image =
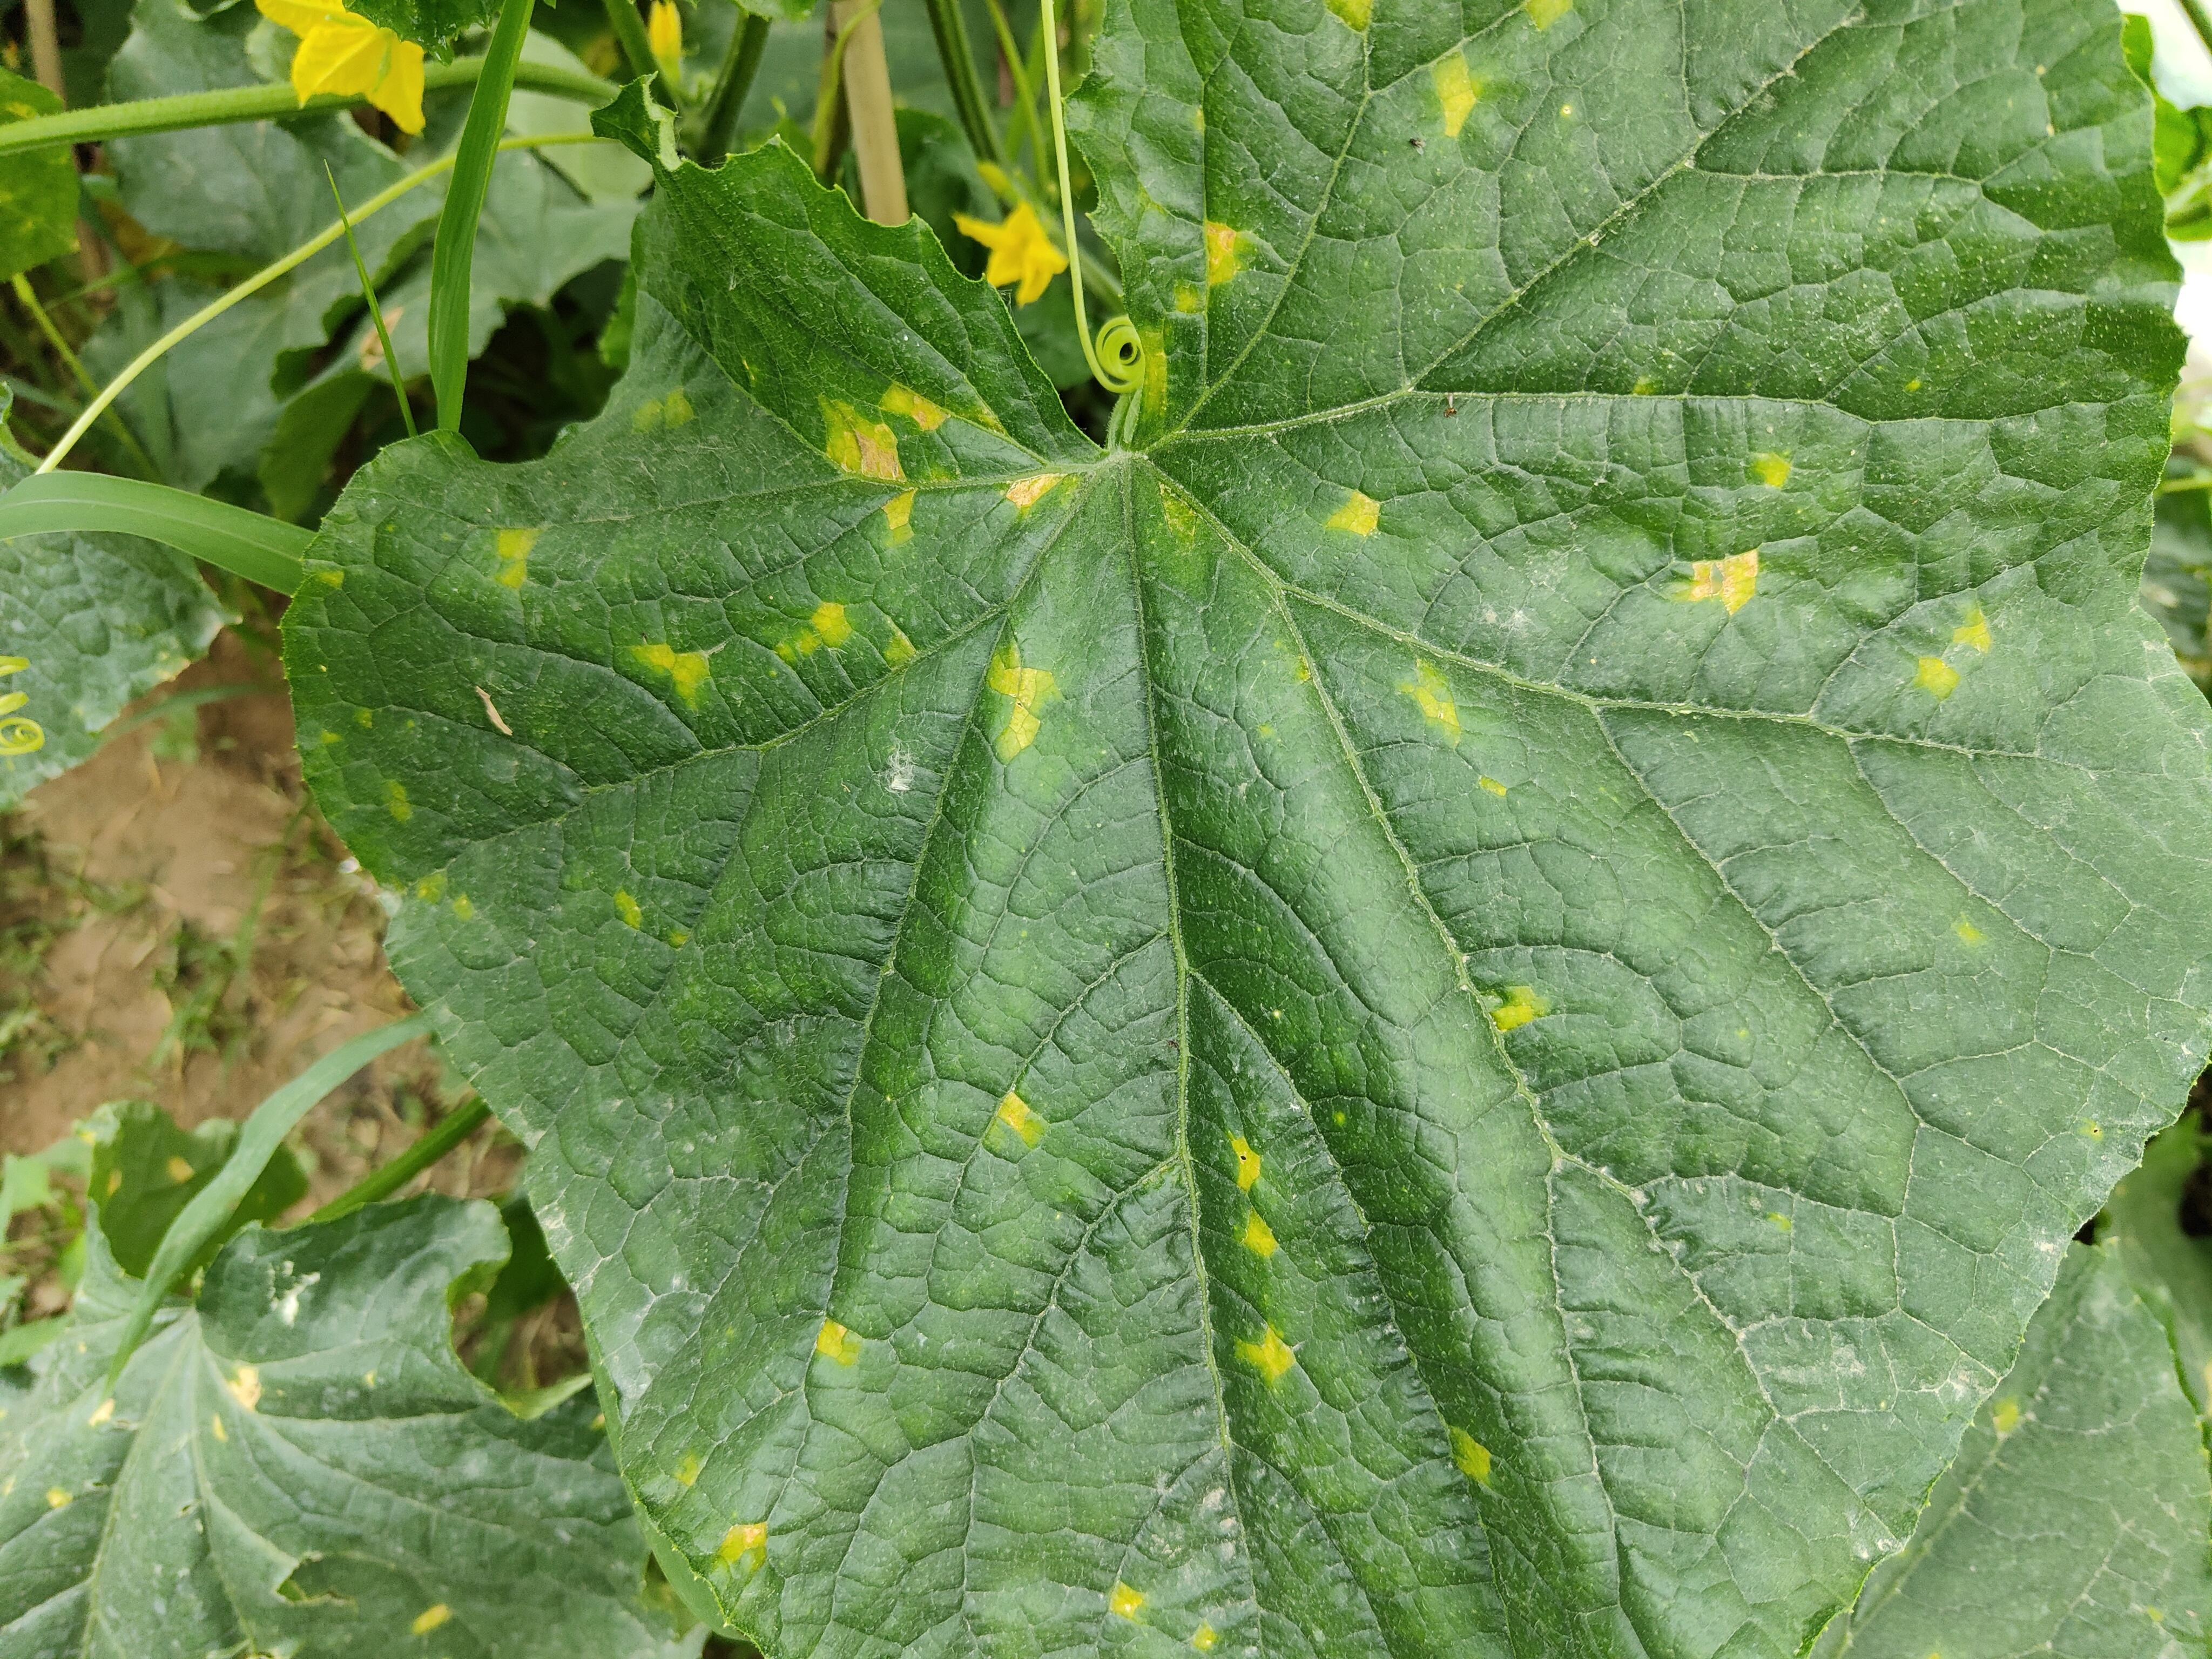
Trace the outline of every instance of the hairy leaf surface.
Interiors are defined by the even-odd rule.
[[[175,1306],[133,1357],[111,1402],[101,1398],[112,1346],[139,1286],[122,1273],[96,1227],[71,1328],[48,1351],[35,1389],[0,1406],[0,1650],[14,1659],[158,1659],[254,1651],[318,1659],[423,1652],[470,1659],[669,1659],[697,1650],[639,1600],[646,1552],[586,1397],[529,1423],[516,1419],[462,1369],[450,1346],[450,1287],[504,1258],[507,1242],[492,1206],[427,1196],[289,1232],[245,1231],[216,1257],[196,1307]]]
[[[1814,1649],[1815,1659],[2157,1659],[2202,1649],[2212,1611],[2212,1574],[2207,1561],[2212,1497],[2201,1425],[2176,1374],[2174,1346],[2113,1252],[2075,1247],[2029,1331],[2017,1364],[1978,1414],[1905,1550],[1875,1569],[1852,1616],[1832,1626]]]
[[[2124,67],[2118,18],[2086,0],[1787,7],[1554,0],[1497,8],[1146,0],[1112,10],[1077,112],[1147,355],[1136,449],[1103,454],[1071,428],[996,297],[957,274],[925,228],[867,226],[778,146],[705,173],[675,157],[635,93],[605,115],[660,172],[640,235],[632,366],[602,418],[535,465],[488,468],[447,437],[386,451],[334,510],[286,629],[310,779],[333,822],[379,878],[412,890],[391,939],[398,970],[532,1156],[532,1197],[608,1380],[624,1475],[736,1624],[776,1656],[816,1653],[1775,1654],[1798,1651],[1897,1548],[2056,1276],[2069,1236],[2175,1109],[2204,1051],[2212,820],[2202,702],[2134,602],[2177,357],[2144,94]]]

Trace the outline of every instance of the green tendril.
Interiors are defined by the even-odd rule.
[[[1126,314],[1109,319],[1100,327],[1095,344],[1088,325],[1079,248],[1063,120],[1057,32],[1054,0],[1041,0],[1041,21],[1059,188],[1077,332],[1090,370],[1097,382],[1118,397],[1135,391],[1140,383],[1143,347],[1133,325]]]

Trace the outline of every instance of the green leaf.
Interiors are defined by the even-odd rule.
[[[110,1407],[103,1399],[106,1364],[136,1291],[97,1236],[68,1339],[52,1347],[33,1394],[8,1405],[0,1449],[0,1637],[12,1659],[82,1655],[283,1652],[306,1659],[424,1652],[555,1659],[659,1658],[696,1650],[639,1598],[645,1551],[586,1396],[526,1424],[515,1419],[461,1368],[449,1344],[448,1297],[505,1257],[506,1237],[492,1206],[427,1196],[283,1233],[250,1230],[227,1244],[209,1270],[197,1307],[176,1304],[132,1358]]]
[[[2184,1384],[2201,1414],[2212,1410],[2212,1238],[2191,1231],[2205,1226],[2208,1187],[2207,1155],[2212,1145],[2193,1114],[2157,1136],[2147,1149],[2143,1164],[2114,1188],[2106,1211],[2107,1235],[2141,1294],[2161,1316],[2170,1330]]]
[[[494,1108],[532,1147],[528,1191],[602,1362],[620,1462],[649,1519],[765,1651],[1447,1653],[1796,1652],[1904,1540],[2088,1216],[2175,1109],[2206,1050],[2212,835],[2205,706],[2134,600],[2179,355],[2142,93],[2102,4],[1972,0],[1925,18],[1887,8],[1546,3],[1467,24],[1435,6],[1145,4],[1111,11],[1079,114],[1147,361],[1136,449],[1103,453],[1072,428],[1004,309],[916,226],[870,227],[778,145],[708,172],[665,161],[638,234],[631,367],[602,416],[537,464],[487,467],[448,438],[386,451],[332,509],[285,628],[308,778],[339,834],[404,903],[387,942],[398,972]],[[634,88],[603,118],[662,155]]]
[[[0,678],[0,703],[25,697],[0,717],[0,807],[12,805],[33,787],[89,757],[98,746],[98,733],[129,702],[180,672],[204,651],[224,617],[188,561],[170,549],[138,537],[104,532],[18,534],[0,541],[0,663],[25,665]],[[33,463],[9,440],[0,434],[0,490],[14,486],[31,474]]]
[[[471,29],[489,27],[500,13],[498,0],[349,0],[348,9],[434,50],[447,48],[456,36]]]
[[[87,1192],[100,1205],[101,1231],[108,1250],[123,1273],[143,1279],[172,1222],[228,1163],[237,1144],[238,1124],[226,1119],[210,1120],[187,1133],[160,1108],[146,1101],[125,1101],[103,1106],[89,1122],[94,1143]],[[205,1267],[222,1243],[247,1224],[273,1221],[307,1192],[307,1175],[289,1151],[281,1151],[258,1176],[225,1225],[187,1261],[186,1272]]]
[[[74,159],[67,150],[40,150],[0,158],[0,280],[8,279],[74,250],[77,245],[78,183]],[[37,83],[0,69],[0,126],[59,111],[61,100]]]
[[[2159,497],[2152,539],[2141,583],[2142,601],[2161,624],[2182,667],[2202,684],[2212,679],[2212,639],[2208,639],[2208,611],[2212,611],[2212,491],[2193,488]]]
[[[1875,1570],[1851,1616],[1833,1623],[1814,1650],[1816,1659],[1983,1659],[2042,1654],[2081,1659],[2163,1659],[2183,1651],[2201,1652],[2212,1616],[2212,1571],[2206,1564],[2212,1497],[2200,1424],[2178,1382],[2167,1336],[2112,1251],[2074,1246],[2051,1300],[2037,1313],[2015,1367],[1977,1416],[1956,1461],[1937,1485],[1908,1548]]]

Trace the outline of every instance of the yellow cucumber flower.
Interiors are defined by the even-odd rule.
[[[255,0],[259,12],[301,38],[291,66],[291,82],[301,105],[322,93],[364,97],[409,134],[422,131],[423,47],[345,10],[341,0]]]
[[[653,0],[647,21],[647,38],[653,56],[672,80],[679,76],[683,52],[682,17],[673,0]]]
[[[1044,295],[1054,276],[1068,268],[1068,261],[1052,244],[1031,207],[1024,203],[1016,207],[1000,223],[992,224],[960,213],[954,216],[956,225],[964,234],[991,250],[985,278],[993,287],[1018,283],[1016,304],[1029,305]]]

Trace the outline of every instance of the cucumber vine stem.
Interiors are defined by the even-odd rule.
[[[735,27],[705,114],[696,160],[703,166],[714,167],[728,154],[740,113],[757,72],[769,36],[769,19],[746,11]]]

